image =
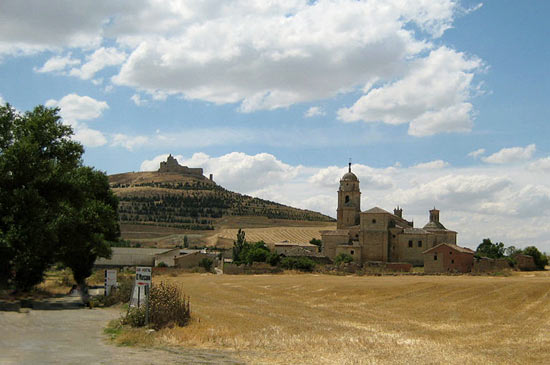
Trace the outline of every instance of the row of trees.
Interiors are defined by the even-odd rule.
[[[279,266],[285,269],[292,269],[306,271],[312,271],[315,266],[315,262],[306,257],[285,257],[270,250],[263,241],[252,243],[247,242],[245,238],[245,231],[239,229],[237,235],[237,239],[234,243],[233,252],[233,262],[238,265],[244,264],[251,265],[255,262],[266,262],[273,266]]]
[[[84,284],[97,257],[107,257],[111,254],[108,242],[118,240],[120,233],[117,214],[118,200],[111,191],[106,174],[89,167],[83,166],[81,158],[83,151],[82,145],[70,139],[73,129],[61,123],[58,110],[39,106],[32,111],[22,114],[8,104],[0,107],[0,279],[3,285],[13,286],[18,290],[28,290],[42,281],[45,272],[53,263],[60,263],[72,269],[75,280],[80,285]]]
[[[482,240],[482,243],[476,248],[476,257],[486,257],[495,259],[506,258],[511,264],[515,264],[515,255],[522,254],[532,256],[534,260],[535,264],[538,269],[543,270],[548,263],[548,257],[542,253],[534,246],[529,246],[523,249],[519,249],[512,245],[513,246],[506,247],[502,242],[494,243],[488,238]]]

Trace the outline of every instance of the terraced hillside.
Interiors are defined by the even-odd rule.
[[[203,177],[188,176],[175,173],[145,172],[111,175],[109,178],[111,187],[120,200],[119,211],[121,224],[143,224],[172,227],[190,230],[213,230],[228,217],[263,217],[271,220],[332,222],[332,218],[313,211],[299,209],[270,201],[232,192]]]

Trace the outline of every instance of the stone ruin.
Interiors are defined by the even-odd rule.
[[[160,162],[160,167],[158,171],[160,173],[178,173],[186,175],[196,176],[197,177],[204,178],[203,173],[203,168],[190,168],[186,166],[181,166],[174,157],[170,154],[165,162]]]

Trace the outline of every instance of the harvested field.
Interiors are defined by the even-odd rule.
[[[246,240],[250,242],[254,242],[263,241],[268,244],[280,242],[286,240],[293,243],[307,243],[313,238],[321,239],[320,231],[334,229],[336,225],[332,224],[330,225],[326,225],[295,227],[290,226],[276,227],[252,228],[245,228]],[[232,247],[238,231],[238,229],[222,229],[216,234],[208,239],[209,243],[221,247],[223,246]]]
[[[250,363],[324,363],[328,364],[425,363],[474,364],[548,363],[550,353],[550,337],[547,332],[550,325],[550,281],[548,276],[528,275],[505,277],[473,276],[393,276],[369,277],[302,274],[240,276],[198,274],[187,274],[177,277],[157,276],[156,281],[165,280],[180,283],[191,298],[191,308],[194,319],[188,327],[162,330],[155,335],[158,344],[179,345],[187,347],[233,350],[236,356]]]

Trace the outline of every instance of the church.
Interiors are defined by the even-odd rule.
[[[321,231],[323,254],[333,260],[338,255],[342,253],[350,255],[356,263],[361,264],[368,261],[395,262],[405,262],[420,266],[424,263],[423,252],[441,243],[456,245],[456,238],[457,232],[447,229],[439,220],[439,210],[435,209],[429,210],[429,222],[422,228],[414,228],[413,222],[403,218],[403,210],[398,207],[391,213],[380,208],[376,207],[362,212],[360,208],[361,193],[357,176],[352,172],[350,162],[348,172],[341,178],[338,193],[337,222],[337,229],[330,231]]]

